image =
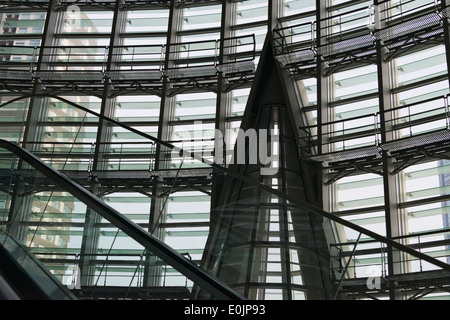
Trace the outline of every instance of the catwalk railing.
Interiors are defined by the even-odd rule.
[[[310,137],[311,143],[315,145],[320,139],[323,149],[327,149],[331,152],[342,151],[370,146],[379,146],[381,143],[381,128],[384,127],[384,135],[393,137],[391,141],[406,141],[402,139],[412,138],[420,135],[431,134],[436,131],[449,130],[450,116],[450,111],[448,103],[448,96],[435,97],[422,100],[390,109],[384,112],[382,118],[380,112],[344,118],[340,115],[336,116],[336,120],[321,124],[323,134],[319,137],[316,133],[316,125],[303,128],[312,133]],[[380,119],[385,119],[383,124]]]
[[[419,258],[397,251],[391,252],[393,259],[389,262],[389,252],[383,243],[359,238],[355,241],[332,244],[332,261],[337,262],[330,268],[336,272],[342,272],[346,274],[340,281],[340,289],[347,294],[349,299],[384,299],[389,297],[389,290],[395,288],[397,296],[404,300],[411,300],[423,298],[436,299],[448,297],[448,289],[450,285],[449,272],[440,270],[436,272],[434,268]],[[450,262],[450,228],[425,232],[420,232],[395,238],[395,240],[419,251],[442,261]],[[393,274],[389,272],[390,267],[396,270]]]
[[[447,158],[450,147],[450,113],[447,96],[431,98],[390,109],[383,114],[377,113],[333,121],[322,125],[322,134],[319,138],[316,134],[309,136],[310,145],[322,145],[321,154],[312,156],[310,160],[318,162],[323,170],[330,170],[330,175],[325,184],[331,184],[348,175],[358,173],[373,173],[381,175],[383,171],[383,153],[393,160],[394,168],[392,172],[394,174],[414,164],[435,159]],[[382,142],[382,134],[389,138]],[[316,127],[311,127],[304,130],[312,130],[316,131]],[[381,119],[386,120],[382,124]]]
[[[326,62],[325,75],[333,73],[357,62],[371,63],[376,64],[377,51],[375,42],[379,41],[387,50],[386,56],[388,61],[413,46],[444,36],[443,20],[448,19],[448,7],[442,7],[441,1],[431,0],[420,1],[414,0],[409,1],[401,1],[393,5],[388,1],[383,1],[377,5],[356,9],[328,17],[318,21],[314,21],[276,28],[273,32],[273,45],[274,55],[281,64],[295,74],[307,74],[314,75],[317,65],[319,55]]]
[[[7,88],[21,85],[25,90],[27,83],[30,90],[33,82],[40,84],[42,90],[71,90],[75,85],[81,93],[83,89],[96,90],[102,89],[106,82],[117,91],[128,89],[132,84],[143,90],[147,89],[161,90],[164,77],[170,83],[184,86],[217,85],[219,74],[230,83],[241,81],[255,72],[256,43],[254,34],[217,40],[176,43],[168,45],[148,45],[107,47],[99,46],[54,46],[48,47],[6,46],[0,46],[0,72],[3,88]],[[169,67],[165,63],[169,59]]]
[[[358,244],[354,241],[346,243],[337,243],[332,245],[337,255],[333,257],[340,261],[339,268],[343,268],[345,264],[341,263],[347,258],[351,256],[353,248],[356,246],[353,256],[354,261],[348,269],[349,274],[354,278],[370,276],[370,274],[365,273],[369,267],[376,268],[378,272],[377,276],[384,276],[388,275],[388,261],[386,248],[383,243],[367,240],[360,240]],[[450,229],[443,229],[424,232],[420,232],[395,238],[395,240],[403,243],[417,250],[428,254],[436,258],[445,261],[449,261],[450,255]],[[405,267],[405,262],[409,262],[409,268],[408,272],[422,272],[429,268],[428,263],[420,259],[406,255],[403,258],[393,262],[394,267],[399,269]],[[375,259],[379,261],[374,263]]]

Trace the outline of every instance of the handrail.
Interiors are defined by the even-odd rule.
[[[8,150],[15,154],[21,159],[28,163],[37,170],[49,178],[58,185],[72,194],[89,207],[109,221],[132,238],[183,274],[207,291],[214,297],[220,299],[244,299],[243,297],[231,289],[225,284],[210,275],[176,251],[149,233],[132,221],[102,201],[87,190],[72,181],[63,174],[50,167],[28,151],[13,143],[5,140],[0,139],[0,147]]]
[[[97,66],[103,66],[102,70],[81,70],[85,72],[104,72],[109,54],[115,59],[114,63],[118,66],[139,65],[157,67],[161,72],[164,68],[165,53],[167,46],[169,50],[168,55],[174,55],[173,60],[182,65],[189,66],[196,62],[204,64],[220,65],[219,60],[219,50],[224,50],[224,55],[233,62],[237,62],[238,58],[254,60],[256,56],[256,43],[255,34],[225,38],[221,40],[217,39],[174,43],[157,45],[123,45],[110,47],[97,45],[91,46],[82,46],[76,45],[64,46],[60,45],[52,46],[23,46],[19,47],[0,45],[0,55],[17,55],[26,56],[32,58],[19,61],[0,61],[0,66],[8,67],[11,63],[30,66],[30,71],[46,71],[51,72],[55,70],[36,70],[37,52],[41,51],[40,55],[45,58],[45,62],[55,66],[71,67],[76,66],[92,67]],[[77,52],[77,49],[84,49],[84,52]],[[116,71],[124,71],[118,67]],[[220,47],[223,40],[223,48]]]
[[[428,236],[440,234],[445,233],[449,233],[450,235],[450,228],[444,228],[435,230],[427,231],[422,231],[405,235],[398,236],[391,238],[397,240],[401,240],[423,236]],[[347,241],[349,242],[337,243],[332,244],[332,246],[344,246],[353,245],[357,242],[353,241]],[[360,240],[361,245],[362,244],[375,243],[378,241],[371,239]]]
[[[323,134],[324,137],[333,137],[335,138],[329,141],[332,143],[336,141],[334,134],[341,133],[342,139],[346,139],[349,135],[343,133],[352,131],[359,134],[368,136],[379,133],[369,129],[373,126],[376,130],[381,124],[379,116],[382,114],[389,114],[393,112],[407,111],[416,106],[429,103],[435,103],[432,108],[430,107],[422,111],[412,113],[408,112],[407,114],[399,116],[389,120],[385,120],[384,124],[389,124],[390,131],[395,131],[411,127],[430,121],[444,120],[447,119],[447,123],[445,127],[449,128],[448,122],[449,114],[448,106],[446,105],[447,95],[442,96],[438,96],[395,107],[381,112],[379,111],[351,117],[343,119],[338,119],[325,122],[321,124],[323,127],[340,125],[344,128],[340,129],[330,130]],[[345,127],[346,123],[359,120],[362,122],[372,117],[375,121],[365,123],[358,126],[353,126]],[[303,127],[310,130],[316,128],[318,125],[311,125]],[[444,126],[433,129],[435,130],[441,130]],[[417,119],[412,119],[419,115],[422,116]],[[409,121],[401,122],[402,118]],[[313,135],[313,139],[318,137]]]
[[[418,7],[406,11],[402,11],[398,14],[389,14],[380,21],[379,15],[374,13],[381,5],[389,1],[383,1],[376,6],[372,5],[367,7],[359,8],[321,19],[312,21],[305,23],[295,24],[291,26],[273,29],[273,37],[274,47],[278,50],[277,54],[296,52],[296,50],[289,50],[296,47],[296,45],[305,44],[309,41],[303,40],[293,43],[285,43],[284,39],[292,36],[292,34],[284,35],[282,31],[289,30],[293,30],[297,27],[304,26],[310,24],[317,24],[320,30],[331,30],[320,38],[328,40],[325,46],[343,41],[342,36],[348,35],[347,40],[361,35],[361,30],[365,30],[367,35],[376,36],[381,31],[392,26],[380,27],[381,22],[391,21],[403,23],[418,17],[416,15],[421,8],[420,15],[435,13],[441,16],[441,10],[440,1],[436,0],[429,0],[428,2]],[[342,30],[342,25],[352,23],[359,20],[367,20],[367,23],[362,23],[347,30]],[[401,3],[394,6],[389,6],[381,11],[382,13],[404,5],[412,1],[406,1],[405,3]],[[342,22],[342,17],[349,16],[357,13],[366,14],[362,17],[356,17]],[[319,44],[315,43],[313,38],[310,45],[311,50],[316,50]],[[338,24],[328,23],[330,21],[336,21],[337,18]],[[339,28],[338,32],[332,32],[333,28]],[[375,46],[376,38],[374,36],[373,43]],[[317,55],[322,55],[320,51]],[[281,46],[282,50],[277,48]]]

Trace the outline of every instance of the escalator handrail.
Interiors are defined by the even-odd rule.
[[[138,225],[105,203],[93,194],[70,179],[60,172],[52,168],[28,151],[16,144],[6,140],[0,139],[0,147],[6,149],[14,154],[53,181],[56,185],[70,193],[87,206],[92,209],[136,241],[198,285],[217,299],[226,300],[230,299],[237,300],[241,300],[245,299],[244,297],[233,290],[224,283],[209,274],[175,250],[143,229]]]

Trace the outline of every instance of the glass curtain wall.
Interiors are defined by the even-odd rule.
[[[302,0],[192,1],[171,1],[121,2],[107,1],[98,6],[86,1],[40,1],[36,7],[4,5],[0,11],[0,137],[20,143],[56,169],[64,171],[121,212],[196,262],[200,261],[208,234],[213,184],[205,165],[186,156],[166,153],[144,135],[160,138],[188,151],[211,154],[217,129],[224,131],[226,149],[233,150],[267,33],[272,36],[274,53],[279,60],[278,47],[301,53],[278,61],[289,70],[298,90],[298,103],[308,124],[300,130],[308,133],[314,155],[344,157],[352,152],[359,152],[366,165],[320,167],[316,172],[320,177],[318,194],[324,209],[384,236],[397,237],[443,261],[448,257],[448,246],[425,245],[446,239],[449,187],[443,182],[450,169],[441,149],[430,147],[449,132],[448,40],[442,28],[444,1],[425,0],[391,1]],[[33,239],[33,250],[62,280],[71,266],[81,266],[86,277],[84,284],[136,285],[136,267],[149,267],[153,260],[136,244],[130,246],[120,232],[95,214],[91,219],[88,209],[64,193],[45,189],[35,191],[26,198],[30,216],[25,218],[20,236]],[[431,270],[434,266],[413,259],[389,271],[394,272]],[[361,256],[354,267],[354,274],[363,277],[374,260]],[[359,235],[346,229],[337,236],[342,243],[355,241]],[[248,72],[228,72],[237,65],[238,57],[243,57]],[[404,147],[407,143],[423,146],[423,152],[411,155]],[[149,276],[145,283],[161,284],[163,280]],[[174,270],[164,269],[176,279],[168,283],[180,285]],[[96,114],[112,118],[116,123],[100,119]],[[5,210],[1,215],[4,222],[10,213]],[[384,270],[383,260],[373,262]],[[406,33],[408,29],[416,32],[415,38]],[[82,226],[94,224],[89,232]],[[114,255],[114,262],[104,267]],[[5,195],[4,203],[12,200]]]

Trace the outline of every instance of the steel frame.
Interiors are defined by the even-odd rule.
[[[383,176],[386,217],[386,238],[381,238],[393,248],[397,245],[390,239],[403,235],[403,226],[398,224],[402,206],[399,196],[395,174],[404,167],[397,167],[392,156],[384,152],[382,158],[382,168],[375,171]],[[332,152],[325,147],[328,142],[326,138],[327,128],[322,125],[330,122],[329,108],[332,103],[333,94],[330,83],[331,73],[339,69],[330,69],[325,59],[319,55],[316,68],[312,70],[308,69],[308,75],[312,73],[316,75],[319,95],[317,104],[319,137],[317,150],[310,144],[303,145],[302,149],[317,155],[321,155]],[[33,83],[31,87],[23,91],[19,91],[21,98],[31,97],[23,145],[32,151],[31,142],[39,140],[38,121],[42,113],[43,100],[47,97],[57,96],[57,91],[44,95],[38,83]],[[109,140],[109,131],[106,119],[114,118],[114,110],[112,100],[117,96],[130,91],[112,92],[108,82],[103,85],[103,91],[100,95],[102,102],[93,169],[101,172],[102,154],[101,145]],[[377,53],[376,60],[367,60],[377,66],[378,78],[380,111],[391,110],[391,91],[389,73],[389,61],[395,56],[386,51],[383,43],[379,39],[375,43]],[[172,96],[181,92],[174,91],[168,79],[163,78],[161,89],[157,92],[162,96],[158,128],[158,146],[157,155],[163,154],[163,149],[172,147],[164,142],[169,139],[169,125]],[[325,171],[319,171],[318,183],[313,176],[308,182],[311,186],[311,199],[316,198],[321,208],[321,214],[331,211],[332,193],[327,185],[335,179],[341,177],[340,173],[346,174],[349,167],[364,171],[368,168],[351,165],[334,177]],[[51,46],[59,21],[59,14],[65,7],[55,0],[51,0],[47,3],[32,2],[25,8],[26,3],[20,2],[21,8],[29,11],[47,9],[47,17],[42,42],[44,46]],[[168,8],[165,1],[143,1],[147,7],[162,5],[170,11],[170,18],[167,36],[167,45],[177,42],[179,18],[184,6],[195,5],[194,1],[171,1]],[[110,48],[120,45],[120,34],[126,10],[139,7],[132,1],[118,1],[113,4],[106,0],[102,8],[113,11],[114,17],[113,31],[109,40]],[[299,97],[295,80],[298,74],[293,76],[286,70],[278,65],[282,85],[288,97],[288,105],[299,127],[305,127],[306,122],[294,107],[298,105]],[[215,129],[225,130],[225,122],[229,100],[227,92],[235,88],[228,85],[224,76],[219,73],[217,83],[217,95]],[[222,5],[222,21],[220,29],[220,40],[231,36],[233,27],[230,23],[232,12],[233,1],[220,1]],[[277,28],[278,10],[282,0],[269,1],[269,33]],[[211,192],[209,188],[201,189],[212,194],[212,208],[220,189],[222,176],[214,171]],[[327,19],[328,11],[326,0],[316,0],[316,21]],[[161,201],[152,201],[150,228],[153,229],[158,220],[162,205]],[[448,48],[450,47],[450,28],[448,19],[443,19],[443,36],[437,40]],[[390,119],[382,119],[381,123],[382,143],[395,139],[387,133],[393,130],[385,126]],[[323,30],[317,27],[316,34],[318,46],[325,45]],[[151,195],[163,194],[160,185],[155,184],[147,189]],[[37,66],[38,70],[46,71],[48,66],[40,54]],[[218,58],[221,63],[226,63],[226,52],[224,48],[219,54]],[[115,62],[112,57],[107,61],[106,70],[113,70]],[[164,161],[160,157],[156,163],[156,169],[164,169]],[[103,194],[94,182],[91,190],[98,195]],[[86,9],[99,9],[90,2],[85,1]],[[442,9],[450,6],[450,0],[441,0]],[[446,49],[448,71],[450,69],[450,50]],[[173,62],[168,58],[164,62],[166,68],[170,68]],[[393,288],[390,295],[392,299],[399,297]],[[399,272],[390,264],[390,275]],[[373,0],[375,5],[382,5],[384,1]],[[9,9],[16,10],[15,4],[10,2]],[[391,252],[388,260],[395,260]],[[242,84],[249,86],[248,78]],[[149,89],[143,94],[155,92]],[[205,2],[199,1],[196,5],[201,5]],[[415,155],[410,158],[414,162]],[[165,55],[169,57],[169,50]],[[93,94],[89,90],[86,94]],[[430,154],[435,156],[440,154]]]

